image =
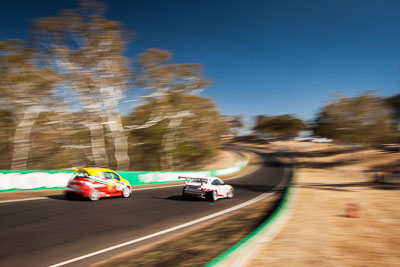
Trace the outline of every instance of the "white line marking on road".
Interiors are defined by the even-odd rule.
[[[239,209],[255,203],[259,201],[263,200],[269,197],[275,193],[273,191],[268,193],[264,193],[252,199],[240,204],[235,206],[218,212],[195,220],[179,225],[139,238],[132,240],[113,246],[100,250],[78,257],[59,263],[49,266],[50,267],[56,267],[65,265],[94,256],[120,248],[126,246],[146,240],[155,237],[189,226],[211,219],[222,215]]]
[[[84,255],[59,263],[49,266],[50,267],[56,267],[65,265],[85,259],[91,257],[114,250],[123,247],[149,239],[177,230],[211,219],[245,207],[265,199],[271,196],[277,192],[275,191],[271,191],[273,192],[263,193],[256,197],[252,199],[238,205],[198,219],[179,225],[145,236],[132,240],[113,246],[103,249]],[[284,182],[287,169],[284,168],[283,178],[281,182],[276,186],[274,188],[281,186]],[[137,189],[135,190],[139,190],[156,189],[161,187],[147,188]],[[170,186],[166,186],[164,187],[182,186],[180,185],[172,185]]]
[[[183,186],[185,184],[181,183],[183,184],[173,185],[165,186],[161,186],[157,187],[159,186],[144,188],[139,188],[137,189],[133,188],[133,191],[147,190],[152,189],[166,188],[171,187]]]
[[[0,204],[7,203],[17,202],[28,201],[34,200],[49,199],[46,197],[37,197],[33,198],[27,198],[23,199],[9,200],[0,201]]]
[[[26,201],[41,200],[46,199],[50,199],[47,197],[35,197],[33,198],[26,198],[22,199],[8,200],[0,201],[0,204],[7,203],[19,202]],[[181,186],[184,184],[180,184],[178,185],[163,186],[157,187],[141,188],[137,189],[133,189],[133,191],[147,190],[154,189],[164,188],[171,187]]]

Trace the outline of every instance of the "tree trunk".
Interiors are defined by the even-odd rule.
[[[177,118],[172,118],[169,123],[168,126],[167,132],[164,134],[163,139],[163,144],[164,150],[166,153],[166,157],[169,166],[172,168],[174,167],[174,158],[171,153],[174,149],[176,149],[177,144],[176,135],[177,130],[180,126],[182,122],[183,119],[180,117],[175,117]]]
[[[114,114],[110,114],[106,117],[108,117],[108,122],[107,124],[110,130],[114,143],[114,147],[115,151],[114,154],[117,164],[117,170],[129,170],[130,159],[128,155],[128,146],[127,137],[125,133],[123,128],[122,123],[120,116],[112,115]],[[112,113],[114,112],[109,112]]]
[[[91,147],[91,153],[92,158],[88,160],[93,160],[97,167],[109,167],[109,163],[107,154],[106,149],[104,132],[104,128],[102,124],[105,120],[101,113],[101,104],[100,104],[89,96],[84,94],[81,95],[81,100],[87,110],[87,123],[82,123],[85,127],[89,128],[90,133]]]
[[[91,141],[91,147],[93,159],[95,163],[96,167],[108,167],[108,160],[105,145],[103,126],[97,122],[93,122],[89,124],[89,125]]]
[[[11,165],[11,170],[24,170],[27,168],[29,152],[30,148],[30,137],[32,130],[34,124],[40,113],[40,109],[33,110],[28,108],[25,112],[21,120],[18,124],[14,136],[14,142],[13,151]]]
[[[118,107],[118,102],[113,87],[108,86],[101,89],[102,96],[106,111],[107,117],[107,125],[111,133],[114,143],[114,147],[115,151],[114,153],[115,159],[117,163],[117,170],[129,170],[130,160],[128,153],[128,143],[126,134],[123,127],[121,118]]]

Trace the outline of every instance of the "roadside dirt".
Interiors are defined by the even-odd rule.
[[[200,168],[197,170],[212,170],[226,168],[233,166],[239,158],[239,156],[237,153],[230,151],[223,150],[219,150],[215,158],[210,162],[204,165]]]
[[[358,151],[354,148],[324,144],[293,142],[277,142],[268,146],[269,150],[287,151],[296,155],[295,160],[304,168],[299,170],[294,184],[298,189],[298,197],[290,220],[276,239],[263,245],[253,259],[249,261],[247,266],[398,266],[400,261],[400,208],[399,185],[384,185],[373,183],[373,174],[372,169],[379,166],[399,166],[400,160],[400,154],[374,150]]]
[[[40,197],[45,197],[61,195],[65,192],[62,190],[32,190],[34,191],[29,191],[1,192],[0,195],[0,201],[13,200],[29,198]]]

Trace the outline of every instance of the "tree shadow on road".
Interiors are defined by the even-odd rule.
[[[296,157],[305,157],[303,156],[309,153],[303,152],[305,153],[287,152],[277,152],[275,153],[260,153],[258,154],[264,158],[264,166],[271,167],[293,167],[308,168],[325,169],[343,166],[350,164],[359,162],[361,160],[349,157],[348,159],[344,159],[339,161],[325,162],[312,162],[312,156],[306,157],[310,159],[306,161],[296,161]],[[287,158],[288,162],[279,161],[275,158]],[[310,152],[311,154],[314,152]]]
[[[371,182],[356,182],[354,183],[343,183],[335,184],[313,183],[297,183],[296,185],[300,187],[305,188],[323,190],[331,190],[336,191],[351,192],[354,191],[350,189],[358,187],[363,187],[369,189],[391,190],[400,190],[400,184],[386,184]]]
[[[164,200],[181,201],[200,201],[205,199],[197,198],[192,197],[194,198],[185,197],[185,198],[181,195],[173,195],[175,196],[170,196],[165,198],[161,197],[152,197],[150,198]]]
[[[270,192],[273,190],[280,190],[285,187],[280,188],[276,187],[263,185],[259,184],[240,184],[230,183],[230,185],[232,185],[235,190],[243,190],[247,191],[263,193],[266,192]]]
[[[46,196],[46,198],[57,200],[70,200],[64,195],[49,195],[51,196]]]

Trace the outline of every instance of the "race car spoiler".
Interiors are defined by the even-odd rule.
[[[199,179],[206,182],[208,181],[208,178],[196,177],[189,177],[179,176],[178,179],[185,179],[187,181],[191,179]]]
[[[82,168],[72,168],[73,171],[78,172],[83,172],[88,173]]]

